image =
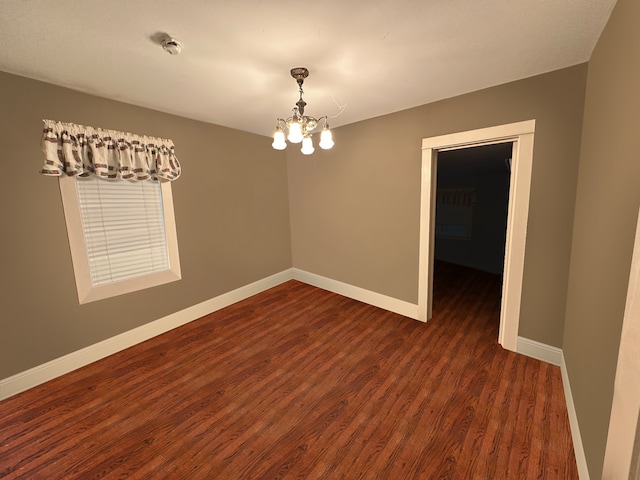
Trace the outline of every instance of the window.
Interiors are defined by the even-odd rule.
[[[171,182],[105,180],[92,175],[86,178],[74,176],[63,176],[59,178],[79,299],[82,304],[171,282],[181,278],[171,188]]]

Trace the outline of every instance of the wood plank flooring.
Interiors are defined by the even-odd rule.
[[[433,321],[425,324],[293,280],[69,374],[0,402],[0,478],[21,479],[392,479],[560,479],[578,479],[559,368],[503,349],[497,343],[500,277],[446,264],[437,264]]]

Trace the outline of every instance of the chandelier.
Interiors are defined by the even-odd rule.
[[[285,139],[284,127],[288,132],[286,139],[291,143],[302,143],[301,152],[306,155],[310,155],[315,151],[311,135],[313,130],[317,127],[319,122],[324,121],[324,124],[320,136],[319,146],[323,149],[328,149],[332,148],[334,144],[328,122],[328,117],[324,116],[319,118],[315,118],[304,114],[306,103],[303,99],[303,90],[302,86],[305,78],[309,75],[308,69],[304,67],[297,67],[290,70],[291,75],[296,81],[299,87],[299,99],[294,108],[292,116],[286,119],[277,118],[277,122],[272,147],[277,150],[284,150],[287,146]]]

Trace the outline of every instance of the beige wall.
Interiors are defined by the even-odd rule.
[[[194,121],[80,93],[0,72],[0,161],[6,175],[0,193],[2,204],[0,211],[2,271],[0,333],[0,378],[7,377],[291,267],[286,167],[285,154],[271,150],[269,138]],[[57,179],[38,174],[43,158],[40,148],[43,117],[57,120],[174,139],[184,175],[172,184],[183,280],[123,296],[79,306],[78,302]]]
[[[565,328],[564,353],[591,478],[598,480],[601,476],[628,280],[629,276],[636,221],[640,204],[640,41],[640,3],[636,0],[619,0],[590,60],[585,107],[583,135],[578,182]]]
[[[581,64],[574,67],[484,90],[339,128],[334,133],[336,144],[332,150],[305,157],[294,149],[287,149],[293,264],[298,268],[413,303],[417,303],[421,138],[534,119],[536,123],[531,196],[519,335],[560,348],[562,339],[575,192],[587,67]]]

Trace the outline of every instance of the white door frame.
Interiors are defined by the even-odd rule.
[[[516,352],[521,301],[526,237],[533,156],[533,146],[535,126],[535,120],[515,123],[423,139],[422,146],[421,202],[420,215],[418,319],[425,322],[432,317],[433,272],[435,237],[435,205],[437,170],[437,152],[498,143],[513,142],[513,149],[506,237],[503,287],[498,341],[506,349]]]
[[[639,215],[633,253],[618,357],[608,435],[606,444],[602,480],[635,479],[640,477],[640,355],[637,349],[640,341],[640,217]]]

